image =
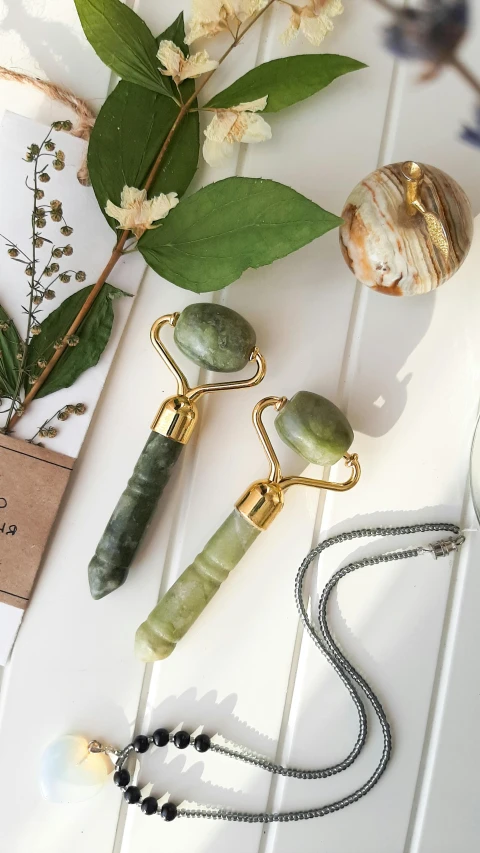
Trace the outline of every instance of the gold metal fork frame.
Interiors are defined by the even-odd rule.
[[[358,482],[361,475],[361,469],[357,454],[346,453],[343,458],[347,467],[351,469],[349,479],[342,483],[297,476],[283,477],[279,461],[263,423],[262,417],[264,410],[268,407],[272,407],[279,412],[287,402],[287,397],[267,397],[260,401],[253,410],[253,423],[270,464],[270,470],[268,479],[260,480],[253,483],[236,504],[237,510],[251,523],[260,530],[266,530],[283,507],[285,491],[292,486],[301,485],[338,492],[342,492],[352,489]]]
[[[257,369],[255,375],[249,379],[202,385],[191,388],[186,377],[166,348],[160,337],[161,329],[168,324],[174,328],[180,315],[176,312],[171,314],[165,315],[156,320],[151,329],[150,338],[154,347],[177,380],[177,393],[163,402],[153,421],[151,429],[182,444],[187,443],[195,427],[198,417],[198,412],[196,401],[203,395],[208,393],[252,387],[258,385],[264,378],[266,371],[266,363],[258,347],[254,347],[250,355],[250,361],[257,363]]]

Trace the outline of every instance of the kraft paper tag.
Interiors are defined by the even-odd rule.
[[[70,457],[36,445],[0,434],[0,602],[22,609],[26,608],[48,538],[75,460]]]

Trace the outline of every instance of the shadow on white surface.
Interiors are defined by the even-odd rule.
[[[55,7],[54,14],[49,15],[48,4],[27,3],[23,0],[4,0],[2,7],[2,31],[10,37],[9,44],[16,43],[25,59],[25,66],[34,67],[35,73],[42,72],[44,76],[56,83],[70,87],[75,79],[76,95],[89,96],[92,92],[84,92],[82,82],[85,78],[84,70],[86,62],[91,61],[91,49],[83,35],[73,2],[64,4],[63,20],[59,20],[60,4]],[[11,57],[3,54],[2,61],[7,65],[11,64]],[[14,70],[24,71],[25,67],[18,68],[18,60],[14,65]],[[11,39],[14,33],[17,39]],[[59,110],[65,109],[59,106]]]

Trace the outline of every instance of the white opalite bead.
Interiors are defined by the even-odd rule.
[[[67,735],[59,738],[48,746],[42,756],[40,774],[40,783],[43,797],[51,802],[64,803],[71,803],[84,801],[92,797],[100,791],[107,777],[113,771],[113,765],[108,756],[103,753],[91,753],[88,749],[88,740],[81,736]]]

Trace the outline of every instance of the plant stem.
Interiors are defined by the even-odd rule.
[[[449,63],[463,78],[474,90],[479,97],[480,95],[480,80],[478,80],[470,69],[455,55],[450,58]]]
[[[65,335],[61,346],[53,354],[42,373],[26,396],[23,402],[23,408],[25,409],[35,397],[68,346],[67,341],[68,337],[75,334],[81,324],[87,315],[100,292],[110,273],[118,261],[122,256],[122,250],[128,238],[130,232],[125,231],[115,247],[107,264],[76,317]],[[10,425],[13,426],[18,420],[18,415],[14,415],[11,420]]]
[[[35,293],[36,253],[36,225],[35,210],[37,202],[38,180],[38,160],[44,144],[50,135],[50,130],[40,147],[39,154],[35,160],[34,171],[33,204],[31,220],[32,226],[32,260],[31,264],[32,270],[31,276],[27,326],[22,359],[19,369],[17,383],[15,391],[7,417],[4,429],[5,434],[8,434],[9,430],[14,423],[17,417],[15,411],[25,374],[25,369],[28,353],[28,347],[32,325],[34,304],[33,300]]]
[[[64,411],[66,406],[61,407],[56,413],[46,420],[44,422],[38,429],[34,436],[30,439],[26,439],[27,443],[33,443],[35,439],[46,426],[57,417],[60,412]]]
[[[30,390],[23,402],[23,410],[25,410],[35,397],[63,354],[67,346],[66,340],[69,336],[74,335],[85,318],[100,292],[108,277],[122,256],[124,246],[131,235],[131,231],[124,231],[116,245],[107,264],[101,274],[74,321],[66,333],[62,344],[53,354],[42,373]],[[144,189],[149,190],[153,183],[160,166],[176,132],[198,95],[208,82],[217,69],[213,70],[207,73],[196,90],[182,106],[160,150],[144,185]],[[231,44],[221,57],[217,67],[221,65],[231,52],[239,43],[243,37],[276,0],[270,0],[263,9],[258,12],[244,28],[242,32],[238,32]],[[18,420],[18,415],[14,414],[7,422],[10,427],[14,426]]]

